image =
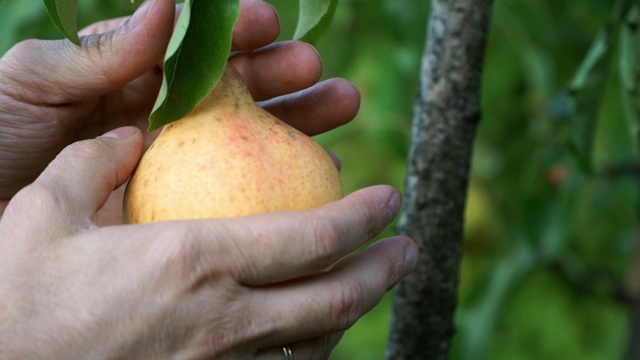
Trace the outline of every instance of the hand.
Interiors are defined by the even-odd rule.
[[[147,120],[161,83],[160,63],[171,34],[175,15],[175,3],[171,0],[147,0],[130,19],[124,18],[100,22],[81,31],[83,47],[78,47],[65,40],[55,41],[30,40],[17,44],[0,59],[0,125],[3,135],[0,140],[0,213],[10,198],[20,189],[34,180],[63,147],[77,140],[92,138],[122,125],[133,125],[146,130]],[[234,30],[232,62],[240,72],[257,101],[264,101],[264,107],[282,119],[310,134],[323,132],[349,121],[356,115],[359,104],[358,90],[345,80],[333,79],[317,84],[322,72],[322,62],[312,46],[298,42],[271,44],[279,34],[278,18],[272,7],[261,0],[242,0],[239,19]],[[115,193],[101,212],[96,215],[100,224],[121,223],[121,191]],[[150,143],[155,133],[147,136],[146,143]]]
[[[99,138],[75,143],[64,149],[34,182],[20,191],[8,204],[0,226],[0,358],[51,359],[206,359],[283,359],[281,346],[291,345],[295,359],[326,359],[343,331],[378,302],[387,290],[408,273],[414,265],[417,249],[411,240],[401,237],[382,240],[355,255],[348,256],[382,230],[397,214],[400,203],[398,191],[386,186],[371,187],[354,193],[338,201],[310,211],[276,213],[228,219],[180,221],[100,227],[92,220],[112,192],[128,178],[143,152],[143,137],[138,129],[125,126]]]

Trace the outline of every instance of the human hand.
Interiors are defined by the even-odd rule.
[[[283,359],[281,346],[290,344],[296,359],[326,359],[343,331],[378,302],[386,291],[409,272],[414,265],[417,249],[410,239],[398,237],[381,240],[358,254],[348,256],[381,231],[396,216],[400,203],[399,193],[388,186],[371,187],[354,193],[343,199],[309,211],[274,213],[236,218],[162,222],[142,225],[97,226],[93,219],[113,190],[124,183],[135,167],[143,151],[143,140],[140,130],[127,126],[100,138],[77,142],[64,149],[32,184],[22,189],[8,204],[0,226],[0,358],[49,359]]]
[[[171,0],[147,0],[129,21],[125,18],[100,22],[81,31],[83,47],[78,47],[65,40],[55,41],[30,40],[17,44],[0,59],[0,128],[4,134],[0,140],[0,214],[9,199],[20,189],[34,180],[63,147],[74,141],[91,138],[122,125],[132,125],[146,129],[148,116],[155,101],[162,79],[160,63],[171,34],[175,15],[175,2]],[[308,134],[324,132],[351,120],[359,108],[359,95],[355,88],[344,79],[333,79],[317,84],[322,72],[321,60],[313,48],[300,42],[272,43],[279,34],[278,18],[272,7],[261,0],[241,0],[240,16],[234,30],[231,61],[240,72],[256,100],[261,101],[266,109]],[[103,210],[96,215],[100,224],[121,223],[122,190],[113,195]],[[153,139],[155,132],[145,138],[148,145]]]

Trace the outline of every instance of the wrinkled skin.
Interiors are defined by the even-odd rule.
[[[78,47],[66,41],[48,41],[30,40],[17,44],[0,59],[0,128],[0,199],[5,199],[0,208],[20,189],[32,181],[63,147],[75,141],[95,137],[118,126],[133,125],[146,130],[148,115],[154,103],[162,78],[160,64],[170,37],[175,14],[174,6],[166,0],[145,3],[131,21],[125,18],[97,23],[81,31],[83,47]],[[316,51],[309,45],[299,42],[272,43],[279,34],[278,18],[273,8],[260,0],[241,1],[241,15],[234,30],[232,62],[242,75],[256,101],[264,102],[265,109],[309,134],[318,134],[350,121],[359,109],[359,94],[356,88],[344,79],[331,79],[317,84],[322,72],[322,63]],[[119,198],[113,200],[113,211],[103,211],[107,216],[101,223],[120,222]],[[150,144],[157,131],[147,136],[146,143]]]
[[[344,331],[381,299],[384,293],[413,269],[417,248],[409,238],[397,237],[381,240],[356,254],[352,253],[374,237],[397,216],[401,198],[396,190],[385,185],[362,189],[345,198],[310,211],[275,213],[230,219],[187,220],[140,225],[121,225],[121,189],[154,135],[142,133],[161,80],[158,65],[171,33],[175,12],[173,0],[148,0],[131,20],[119,19],[100,23],[83,30],[83,47],[76,47],[64,41],[27,41],[16,45],[0,59],[0,193],[3,211],[0,229],[0,358],[57,359],[212,359],[283,359],[282,346],[290,345],[296,359],[326,359]],[[246,81],[254,98],[277,116],[310,134],[325,132],[354,118],[359,102],[358,91],[345,80],[335,79],[316,84],[321,74],[321,61],[312,47],[298,42],[271,44],[279,33],[277,16],[271,7],[259,0],[245,0],[234,33],[232,61]]]

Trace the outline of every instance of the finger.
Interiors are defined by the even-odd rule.
[[[264,288],[253,296],[261,308],[269,309],[269,319],[280,319],[276,328],[272,329],[274,335],[266,340],[270,343],[281,344],[294,339],[311,338],[348,329],[363,315],[379,303],[385,293],[410,272],[415,266],[418,249],[411,239],[404,237],[396,237],[380,241],[370,246],[361,253],[343,261],[330,271],[307,279]]]
[[[233,30],[232,47],[232,51],[243,51],[257,49],[265,46],[275,41],[280,33],[280,25],[278,16],[274,7],[262,0],[243,0],[240,4],[239,16]]]
[[[64,104],[88,100],[120,88],[156,66],[158,61],[163,55],[171,35],[175,8],[173,0],[146,0],[132,17],[115,30],[106,33],[90,35],[81,37],[82,46],[77,46],[65,40],[44,42],[40,41],[27,41],[20,43],[7,53],[6,60],[14,67],[20,69],[22,62],[29,62],[30,77],[24,77],[22,72],[12,75],[21,77],[13,80],[24,86],[38,88],[38,92],[26,92],[21,90],[22,94],[28,93],[38,98],[24,100],[34,103]],[[29,79],[27,84],[25,78]]]
[[[64,149],[50,164],[36,180],[34,184],[36,189],[46,189],[56,201],[54,206],[47,215],[53,223],[61,217],[67,220],[77,217],[86,224],[86,220],[92,219],[95,213],[104,205],[112,191],[122,185],[132,173],[142,153],[143,140],[141,131],[135,127],[125,127],[116,129],[98,138],[74,143]]]
[[[93,23],[82,29],[77,33],[81,36],[99,34],[105,33],[110,31],[115,30],[120,27],[132,17],[130,16],[123,16],[120,17],[104,20]],[[175,12],[174,21],[177,21],[178,17],[181,12],[183,7],[182,3],[175,5]],[[139,8],[143,6],[141,5]]]
[[[251,50],[266,46],[276,40],[280,32],[280,25],[278,15],[274,8],[269,4],[262,0],[242,0],[240,3],[239,16],[233,30],[232,45],[232,51],[242,51]],[[129,16],[126,16],[97,22],[86,27],[79,32],[80,35],[84,35],[99,34],[114,30],[126,22]],[[182,3],[176,6],[176,21],[182,9]]]
[[[360,94],[358,90],[351,82],[338,78],[324,81],[310,88],[285,96],[266,101],[261,104],[263,108],[294,127],[311,136],[325,132],[347,123],[355,118],[358,112],[360,104]]]
[[[222,221],[205,222],[200,226],[193,226],[193,223],[186,223],[192,233],[192,241],[203,247],[203,253],[220,253],[221,243],[225,246],[225,256],[209,264],[199,264],[200,269],[223,267],[231,269],[236,280],[247,285],[263,285],[323,271],[363,245],[384,229],[396,216],[401,202],[399,193],[393,187],[380,185],[360,190],[342,199],[309,211],[270,213],[258,215],[226,219]],[[216,237],[219,241],[210,241]]]
[[[126,22],[131,16],[125,16],[99,21],[91,24],[84,28],[78,31],[78,36],[84,36],[105,33],[116,29]]]
[[[328,359],[332,351],[339,342],[343,335],[343,332],[338,332],[304,341],[299,341],[288,345],[293,359],[318,360],[324,360]],[[257,358],[261,360],[282,360],[284,357],[284,346],[277,346],[259,352]]]
[[[334,163],[334,164],[338,170],[339,171],[341,171],[342,167],[342,163],[339,157],[334,153],[330,151],[328,151],[328,153]]]
[[[302,90],[315,84],[320,78],[322,74],[322,64],[319,54],[311,45],[298,41],[290,41],[273,44],[253,52],[237,53],[231,56],[230,61],[240,73],[255,100],[260,101]]]

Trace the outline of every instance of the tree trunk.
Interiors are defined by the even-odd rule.
[[[492,0],[432,0],[426,48],[423,58],[421,80],[412,130],[412,139],[405,190],[404,207],[399,220],[398,231],[418,241],[421,252],[416,270],[396,288],[393,301],[393,314],[387,354],[387,359],[448,359],[451,339],[455,331],[453,320],[457,302],[458,274],[462,254],[463,232],[463,217],[470,171],[471,154],[480,115],[480,88],[486,41],[492,10]]]

